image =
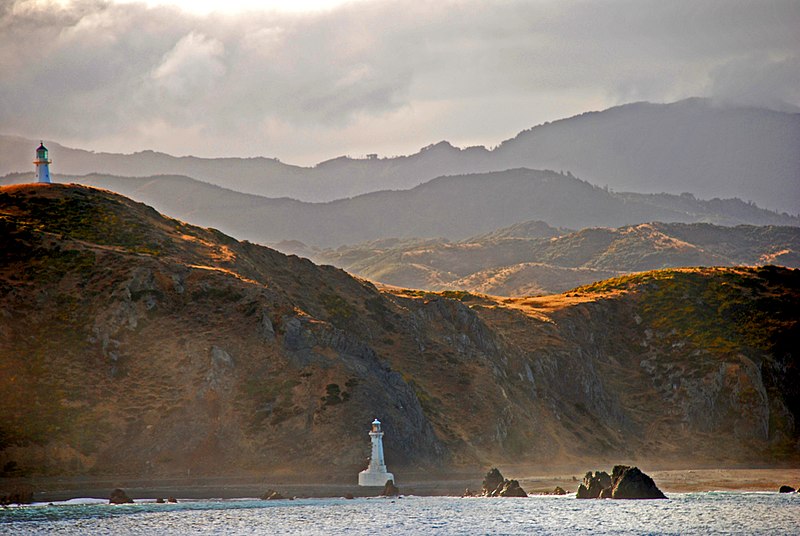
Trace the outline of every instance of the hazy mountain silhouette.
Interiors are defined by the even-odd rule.
[[[670,104],[635,103],[543,124],[524,131],[490,151],[483,147],[455,148],[446,141],[431,145],[412,155],[387,158],[335,158],[310,168],[287,165],[270,158],[213,158],[175,157],[151,151],[122,155],[68,149],[47,141],[58,173],[82,175],[96,172],[124,176],[185,175],[239,191],[272,197],[288,197],[308,201],[326,201],[387,189],[408,189],[442,175],[497,171],[520,167],[570,171],[594,184],[620,190],[650,193],[665,192],[679,194],[687,191],[703,198],[743,198],[766,208],[798,214],[800,206],[800,114],[745,107],[718,107],[704,99],[690,99]],[[32,151],[38,141],[0,135],[0,174],[29,170]]]
[[[331,247],[389,237],[439,237],[458,240],[530,220],[541,220],[551,226],[578,229],[589,227],[617,227],[653,221],[674,222],[706,222],[727,225],[800,225],[800,218],[777,214],[739,200],[699,200],[690,195],[642,194],[616,193],[599,188],[568,174],[524,169],[500,172],[441,177],[409,190],[376,192],[326,203],[308,203],[286,198],[272,199],[236,192],[181,176],[162,176],[146,178],[130,178],[93,175],[65,180],[106,188],[152,205],[166,214],[200,225],[214,227],[239,238],[267,244],[288,240],[298,240],[310,246]],[[4,183],[25,182],[25,177],[12,176],[4,178]]]

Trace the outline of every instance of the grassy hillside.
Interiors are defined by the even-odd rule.
[[[454,243],[444,240],[379,241],[321,251],[302,251],[304,255],[321,262],[333,264],[363,277],[388,284],[435,290],[463,290],[500,295],[526,295],[558,292],[620,274],[669,267],[725,265],[729,266],[774,264],[800,268],[800,227],[744,226],[727,227],[709,224],[651,223],[616,228],[589,228],[574,232],[541,227],[541,222],[527,222]]]
[[[781,268],[740,268],[651,272],[551,297],[502,299],[466,293],[377,288],[343,272],[161,216],[148,207],[112,193],[78,186],[33,185],[0,188],[3,261],[0,268],[0,459],[3,475],[215,475],[226,474],[314,475],[318,481],[352,481],[368,455],[367,424],[377,416],[385,423],[387,463],[396,472],[504,463],[548,464],[652,459],[662,463],[767,464],[798,460],[796,339],[800,272]]]

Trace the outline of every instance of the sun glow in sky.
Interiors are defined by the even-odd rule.
[[[260,11],[271,10],[287,12],[306,12],[323,11],[334,8],[347,3],[352,3],[352,0],[222,0],[111,0],[116,3],[143,3],[149,6],[168,5],[176,6],[189,13],[205,14],[216,12],[223,13],[249,11],[256,10]]]

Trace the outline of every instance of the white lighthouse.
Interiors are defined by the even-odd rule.
[[[33,163],[36,165],[36,179],[38,183],[51,183],[49,165],[52,161],[48,158],[48,150],[41,141],[39,146],[36,151],[36,158]]]
[[[381,422],[376,418],[373,422],[369,434],[372,446],[371,453],[371,458],[367,469],[359,473],[359,486],[384,486],[388,480],[394,481],[394,475],[388,472],[384,460],[384,456],[382,438],[384,434],[381,430]]]

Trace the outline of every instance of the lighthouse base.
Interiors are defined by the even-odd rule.
[[[393,474],[385,471],[376,471],[364,470],[359,473],[358,482],[358,486],[364,486],[383,487],[389,479],[394,482],[394,478]]]

